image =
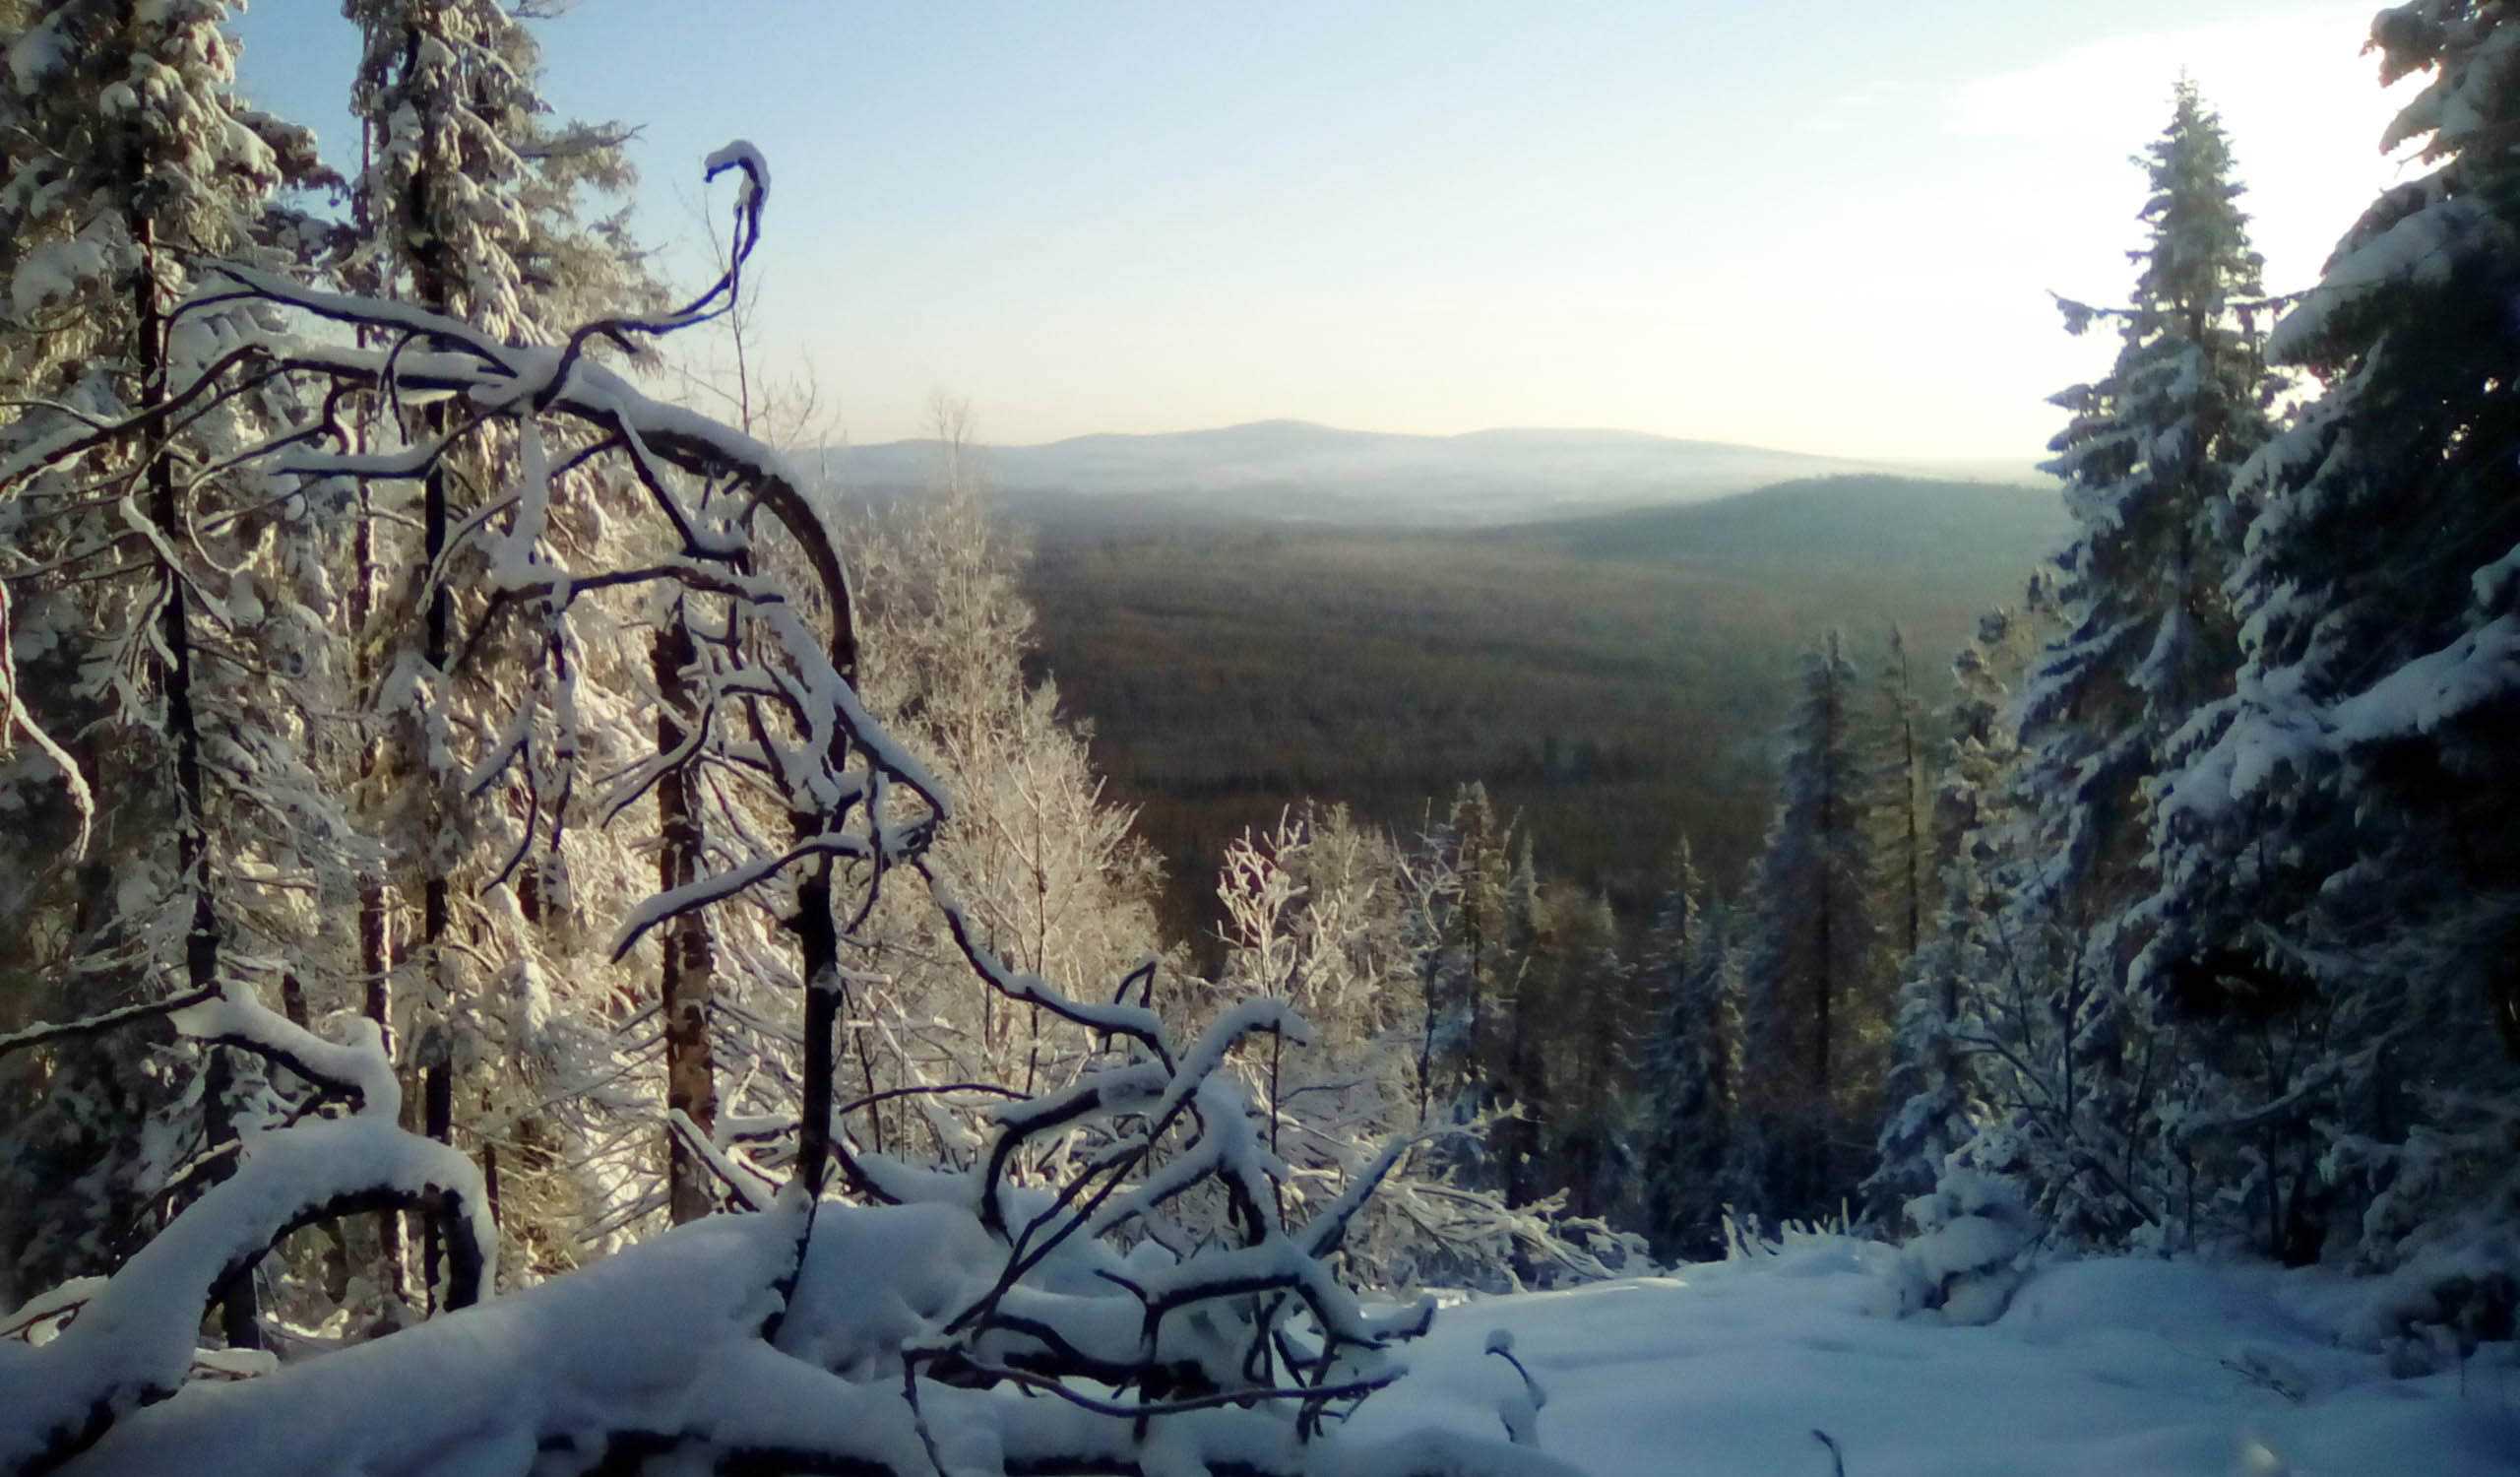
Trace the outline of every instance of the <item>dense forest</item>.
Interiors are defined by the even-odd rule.
[[[2063,301],[2064,328],[2114,341],[2109,372],[2055,394],[2061,521],[2030,491],[1867,478],[1478,532],[1020,528],[994,512],[946,400],[927,487],[876,509],[807,472],[811,390],[753,371],[772,164],[740,141],[706,160],[724,249],[713,280],[677,290],[629,229],[623,124],[557,117],[527,18],[495,0],[350,0],[359,170],[326,169],[306,129],[245,98],[218,0],[0,0],[0,1472],[154,1472],[184,1451],[237,1470],[1566,1476],[1534,1434],[1546,1394],[1500,1328],[1480,1353],[1513,1368],[1499,1439],[1351,1428],[1452,1296],[1593,1283],[1834,1233],[1897,1243],[1898,1313],[1990,1319],[2042,1255],[2250,1256],[2389,1279],[2376,1344],[2411,1379],[2511,1337],[2520,1277],[2520,589],[2509,359],[2520,272],[2520,27],[2499,6],[2422,0],[2375,23],[2384,78],[2426,78],[2395,129],[2423,165],[2355,224],[2314,287],[2269,290],[2222,122],[2186,82],[2147,151],[2133,280],[2112,302]]]
[[[1836,621],[1876,647],[1897,627],[1917,651],[1949,651],[1973,633],[1980,610],[2017,597],[2067,527],[2052,490],[1877,477],[1794,482],[1713,501],[1447,534],[1172,518],[1148,529],[1110,526],[1120,512],[1012,500],[1008,522],[1032,541],[1023,589],[1040,616],[1037,665],[1056,680],[1064,706],[1092,722],[1095,765],[1167,867],[1166,923],[1192,938],[1213,932],[1215,867],[1227,842],[1305,797],[1335,798],[1371,825],[1416,836],[1460,784],[1476,779],[1546,853],[1552,873],[1608,896],[1624,921],[1638,924],[1660,893],[1662,858],[1684,832],[1711,874],[1729,886],[1744,875],[1760,842],[1787,693],[1780,679],[1810,633]],[[1939,720],[1945,674],[1921,666],[1914,678]]]

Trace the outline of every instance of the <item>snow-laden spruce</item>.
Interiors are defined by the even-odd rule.
[[[2146,966],[2282,1046],[2236,1062],[2218,1099],[2197,1105],[2202,1125],[2266,1162],[2248,1188],[2262,1237],[2333,1240],[2377,1266],[2469,1246],[2509,1278],[2520,1270],[2506,1232],[2520,1209],[2511,1125],[2520,1120],[2520,981],[2510,966],[2520,930],[2520,803],[2507,777],[2520,721],[2520,597],[2509,480],[2520,412],[2510,378],[2512,304],[2520,294],[2520,170],[2506,142],[2520,122],[2520,27],[2503,6],[2424,0],[2381,11],[2370,29],[2383,82],[2423,79],[2380,142],[2412,149],[2409,178],[2382,193],[2340,241],[2319,282],[2275,327],[2272,353],[2315,374],[2325,388],[2239,475],[2260,506],[2227,589],[2241,621],[2236,689],[2178,734],[2157,795],[2158,915],[2173,929]]]
[[[543,577],[576,562],[636,560],[663,547],[639,518],[627,470],[592,452],[595,437],[558,419],[529,428],[383,381],[343,404],[369,475],[344,480],[357,489],[349,599],[357,659],[349,704],[359,716],[358,822],[383,854],[359,872],[356,970],[362,1005],[420,1075],[420,1120],[433,1137],[483,1146],[517,1266],[570,1265],[586,1230],[635,1215],[645,1196],[642,1057],[651,1048],[652,1019],[630,1007],[638,969],[603,957],[602,926],[653,886],[642,800],[659,786],[603,783],[643,758],[655,697],[635,639],[646,613],[632,596],[584,595]],[[350,293],[400,300],[508,343],[558,342],[574,324],[666,306],[619,218],[598,213],[635,183],[619,149],[628,129],[558,122],[544,98],[536,44],[523,18],[487,0],[357,0],[344,9],[362,41],[348,98],[362,135],[353,213],[325,281]],[[589,352],[636,360],[641,346],[617,335]],[[395,342],[373,330],[353,336],[364,347]],[[394,1291],[427,1299],[425,1258],[418,1285]]]
[[[2058,1125],[2078,1140],[2054,1151],[2109,1156],[2120,1164],[2117,1186],[2079,1185],[2050,1210],[2079,1225],[2116,1229],[2163,1212],[2162,1195],[2133,1184],[2151,1127],[2143,1088],[2157,1003],[2135,995],[2124,976],[2127,903],[2144,890],[2141,779],[2154,772],[2189,716],[2227,691],[2236,625],[2221,594],[2243,521],[2233,475],[2268,438],[2274,390],[2248,307],[2262,295],[2261,260],[2249,245],[2228,137],[2191,83],[2180,81],[2168,129],[2147,153],[2151,188],[2134,296],[2117,319],[2122,347],[2108,377],[2055,397],[2073,418],[2051,445],[2079,532],[2058,559],[2067,628],[2038,661],[2020,698],[2026,790],[2039,798],[2037,843],[2048,860],[2015,904],[2019,928],[2056,927],[2066,934],[2061,979],[2046,988],[2060,1005],[2074,1061],[2056,1080],[2077,1085]]]
[[[2071,418],[2050,444],[2076,533],[2057,558],[2062,625],[2034,659],[2018,692],[2020,830],[1995,867],[1963,884],[1982,887],[1990,951],[1956,938],[1924,967],[1934,973],[1993,964],[1981,989],[1910,995],[1921,1029],[1959,1041],[1997,1112],[1962,1156],[1979,1169],[2020,1177],[2037,1211],[2066,1235],[2103,1243],[2196,1234],[2176,1171],[2229,1148],[2174,1128],[2199,1079],[2173,1067],[2205,1037],[2179,1038],[2181,1003],[2128,970],[2133,955],[2162,930],[2140,903],[2152,890],[2146,832],[2147,788],[2194,715],[2229,691],[2237,623],[2221,592],[2245,519],[2234,473],[2268,439],[2275,387],[2260,353],[2261,261],[2249,245],[2228,137],[2191,83],[2180,81],[2167,129],[2143,156],[2149,186],[2134,292],[2123,308],[2062,303],[2072,332],[2102,320],[2116,327],[2120,347],[2109,374],[2053,397]],[[1913,1102],[1907,1110],[1949,1119],[1954,1106]],[[1929,1126],[1922,1121],[1892,1127],[1911,1139]]]
[[[1641,1055],[1641,1079],[1646,1085],[1641,1153],[1646,1222],[1661,1254],[1675,1259],[1703,1259],[1722,1252],[1724,1206],[1744,1196],[1727,1178],[1740,1093],[1742,1036],[1740,960],[1732,948],[1732,910],[1709,897],[1685,837],[1670,861],[1638,970],[1652,1011]]]
[[[244,971],[272,980],[325,931],[334,879],[360,849],[341,799],[321,781],[324,739],[313,717],[331,707],[340,655],[323,614],[332,598],[326,552],[341,527],[330,500],[237,457],[305,412],[288,385],[267,381],[175,414],[180,384],[269,328],[269,309],[240,299],[175,311],[202,279],[200,252],[270,267],[302,267],[321,240],[309,222],[275,203],[281,189],[320,182],[310,135],[252,110],[236,94],[225,4],[129,5],[67,0],[13,14],[0,108],[11,141],[0,186],[0,277],[11,314],[0,334],[0,372],[12,387],[0,452],[10,484],[0,503],[0,969],[36,1015],[83,1016],[145,998],[170,979],[195,992]],[[45,1063],[0,1077],[0,1112],[13,1125],[0,1160],[0,1300],[113,1264],[164,1196],[198,1192],[231,1162],[235,1128],[273,1109],[252,1062],[220,1053],[160,1059],[122,1034],[63,1040]],[[62,455],[116,422],[145,426],[86,455]]]

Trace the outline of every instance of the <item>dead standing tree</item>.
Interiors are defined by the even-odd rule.
[[[311,1086],[293,1124],[264,1135],[235,1178],[204,1197],[103,1286],[56,1302],[69,1330],[39,1346],[0,1341],[0,1468],[87,1472],[147,1471],[180,1448],[258,1470],[410,1470],[510,1450],[516,1471],[630,1471],[655,1454],[724,1470],[894,1474],[977,1468],[1011,1473],[1567,1474],[1532,1450],[1433,1434],[1364,1450],[1331,1439],[1329,1423],[1403,1373],[1391,1349],[1428,1326],[1432,1306],[1373,1316],[1329,1271],[1329,1259],[1397,1149],[1297,1232],[1278,1216],[1280,1165],[1224,1061],[1249,1036],[1305,1029],[1280,1001],[1246,1002],[1183,1047],[1148,1003],[1154,966],[1131,972],[1106,1004],[1075,999],[991,955],[924,853],[954,812],[947,790],[859,702],[850,589],[840,551],[801,481],[774,450],[698,415],[653,401],[588,357],[591,345],[652,342],[725,310],[758,238],[768,170],[740,144],[711,157],[708,172],[740,174],[731,265],[712,289],[672,315],[592,322],[557,347],[506,345],[443,316],[225,265],[180,314],[239,301],[357,331],[355,339],[276,338],[235,348],[141,414],[38,453],[47,465],[112,445],[164,445],[167,425],[279,379],[325,413],[236,456],[311,485],[425,478],[469,438],[495,429],[519,447],[517,483],[472,510],[425,572],[424,600],[457,578],[477,579],[478,625],[452,648],[459,667],[499,622],[564,623],[596,592],[650,587],[709,610],[684,670],[678,740],[617,780],[604,814],[696,765],[752,787],[786,813],[785,837],[731,836],[711,870],[654,895],[619,924],[616,953],[701,910],[765,893],[784,902],[803,989],[801,1110],[790,1141],[741,1151],[676,1123],[743,1214],[708,1217],[575,1275],[201,1397],[182,1388],[203,1308],[291,1228],[387,1203],[430,1211],[455,1252],[450,1310],[487,1289],[493,1249],[479,1174],[460,1154],[394,1124],[397,1088],[371,1022],[351,1021],[347,1044],[329,1043],[264,1009],[231,982],[58,1035],[163,1013],[187,1036],[255,1050]],[[1095,1032],[1104,1048],[1075,1083],[987,1113],[988,1147],[971,1169],[940,1170],[862,1150],[834,1097],[834,1037],[848,985],[843,952],[891,877],[916,876],[963,960],[997,995]],[[662,556],[617,567],[562,568],[542,536],[565,474],[601,460],[625,465],[662,536]],[[556,839],[573,814],[567,771],[556,795],[536,782],[534,716],[553,694],[527,690],[472,774],[476,795],[516,769],[530,797],[527,835]],[[362,397],[439,397],[443,426],[395,451],[356,450],[344,416]],[[1079,1169],[1053,1191],[1010,1186],[1008,1171],[1042,1141],[1065,1136]],[[823,1197],[835,1162],[855,1204]],[[571,682],[566,667],[538,666],[527,682]],[[429,1402],[390,1394],[434,1381]]]

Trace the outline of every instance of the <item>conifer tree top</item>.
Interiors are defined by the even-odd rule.
[[[2205,322],[2235,299],[2254,297],[2262,292],[2262,257],[2248,245],[2245,217],[2236,204],[2245,187],[2236,180],[2234,156],[2218,115],[2204,101],[2192,81],[2182,77],[2174,89],[2173,118],[2161,137],[2136,161],[2147,166],[2150,192],[2140,216],[2152,229],[2149,243],[2128,256],[2142,267],[2134,301],[2139,312],[2182,312]]]

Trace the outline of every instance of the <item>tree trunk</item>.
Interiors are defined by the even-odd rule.
[[[208,867],[207,800],[194,699],[188,591],[180,571],[170,563],[163,568],[164,591],[160,630],[164,654],[165,729],[175,754],[177,811],[175,837],[179,885],[190,892],[189,920],[183,940],[186,986],[195,992],[217,987],[220,937]],[[142,408],[162,404],[168,393],[164,322],[158,306],[154,223],[135,211],[125,223],[142,256],[133,293]],[[168,446],[155,439],[146,447],[151,519],[170,542],[179,526],[174,463]],[[207,1144],[214,1146],[235,1138],[228,1100],[231,1068],[225,1048],[211,1048],[203,1101]],[[221,1327],[231,1348],[261,1347],[255,1290],[249,1278],[237,1284],[221,1306]],[[135,178],[144,172],[135,160]]]
[[[421,715],[420,779],[426,798],[421,833],[422,910],[420,949],[422,1008],[433,1017],[423,1032],[420,1066],[423,1132],[437,1142],[452,1143],[455,1004],[446,965],[446,941],[450,924],[450,893],[445,843],[445,779],[430,756],[429,718]],[[449,530],[444,460],[433,460],[423,483],[423,579],[434,577]],[[444,702],[450,610],[447,585],[440,579],[430,597],[425,617],[423,656],[437,702]],[[438,1307],[444,1242],[434,1218],[423,1225],[423,1275],[432,1312]],[[445,406],[433,404],[425,413],[425,433],[433,439],[445,432]]]
[[[1506,1066],[1507,1085],[1524,1118],[1508,1126],[1513,1130],[1505,1136],[1504,1192],[1510,1204],[1523,1204],[1536,1197],[1533,1178],[1544,1140],[1545,1097],[1544,1073],[1538,1058],[1538,1038],[1533,1028],[1537,1002],[1532,996],[1535,987],[1527,972],[1518,985],[1511,1004]]]
[[[1430,1110],[1432,1071],[1432,1051],[1438,1016],[1437,1012],[1440,949],[1430,948],[1422,955],[1418,968],[1423,1010],[1423,1028],[1418,1056],[1418,1122],[1422,1127]]]
[[[685,1114],[703,1134],[713,1129],[718,1107],[708,1018],[714,984],[711,940],[703,911],[691,910],[675,920],[662,942],[660,998],[664,1034],[668,1109]],[[662,844],[659,855],[659,887],[666,892],[688,884],[700,875],[702,833],[688,767],[678,766],[662,777],[658,790]],[[682,606],[676,605],[671,620],[655,635],[653,665],[660,700],[655,737],[660,754],[675,751],[688,737],[680,721],[688,696],[685,673],[697,655]],[[718,1199],[710,1173],[680,1136],[668,1131],[668,1204],[671,1223],[682,1224],[710,1213]]]
[[[351,640],[351,704],[361,715],[372,714],[377,689],[375,594],[380,576],[375,545],[375,516],[370,484],[363,479],[357,487],[358,509],[352,540],[352,571],[346,597]],[[363,986],[362,1012],[378,1026],[382,1049],[389,1063],[396,1059],[397,1036],[394,1024],[392,929],[389,897],[382,873],[363,869],[358,878],[358,974]],[[407,1302],[410,1296],[406,1221],[400,1209],[380,1212],[379,1232],[391,1295]],[[355,762],[360,797],[372,801],[382,756],[380,738],[362,723]],[[369,451],[376,408],[373,399],[361,402],[352,432],[358,451]],[[370,212],[362,191],[353,202],[353,221],[362,239],[371,233]],[[362,129],[362,176],[373,161],[373,129]],[[369,342],[366,329],[358,331],[362,348]]]
[[[819,1198],[830,1157],[835,1063],[834,1037],[845,991],[839,961],[839,934],[832,909],[832,864],[826,859],[818,862],[797,888],[798,910],[790,924],[799,938],[801,972],[807,984],[797,1178],[810,1198]],[[820,816],[797,816],[798,836],[812,836],[819,828]]]
[[[1805,1189],[1815,1207],[1832,1184],[1831,1145],[1835,1121],[1833,1045],[1835,996],[1842,982],[1838,978],[1837,904],[1845,859],[1840,804],[1842,741],[1842,695],[1835,668],[1837,648],[1833,638],[1828,648],[1827,690],[1823,708],[1820,760],[1822,784],[1819,823],[1821,866],[1818,884],[1816,997],[1811,1061],[1814,1126],[1806,1171],[1811,1179]]]
[[[420,1064],[423,1133],[442,1143],[452,1143],[455,1004],[446,948],[451,920],[448,847],[445,843],[448,776],[441,773],[432,752],[429,715],[422,714],[418,770],[425,795],[421,835],[422,913],[420,946],[423,1008],[433,1014]],[[447,698],[451,597],[438,565],[448,544],[449,516],[445,455],[432,457],[422,482],[422,579],[432,582],[425,611],[422,654],[435,703]],[[414,291],[422,305],[439,314],[452,314],[452,265],[444,260],[445,240],[432,219],[430,176],[420,171],[410,181],[413,218],[430,226],[412,256]],[[432,1311],[436,1308],[444,1242],[433,1219],[424,1230],[423,1270]],[[444,436],[450,424],[448,405],[439,400],[422,410],[423,434],[432,442]],[[412,28],[405,66],[414,67],[420,32]]]

